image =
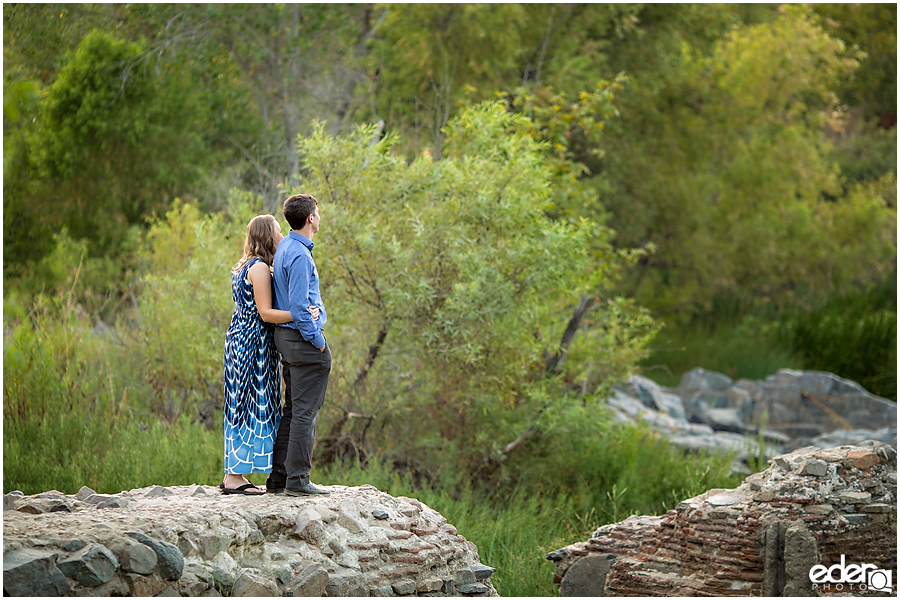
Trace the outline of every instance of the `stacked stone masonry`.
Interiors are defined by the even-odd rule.
[[[555,579],[562,596],[786,596],[847,595],[896,596],[896,580],[890,593],[823,585],[815,587],[808,574],[814,565],[838,565],[843,554],[847,563],[866,563],[897,573],[897,496],[896,453],[891,446],[873,440],[860,445],[825,449],[808,447],[774,458],[768,471],[749,476],[736,490],[715,489],[682,502],[663,516],[632,516],[622,522],[600,527],[587,542],[577,543],[546,555],[557,564]]]
[[[307,497],[222,495],[216,487],[196,486],[135,488],[109,497],[84,488],[72,497],[53,490],[32,496],[13,493],[4,495],[4,595],[93,596],[497,596],[489,577],[495,570],[479,563],[477,548],[440,514],[415,499],[391,496],[367,485],[355,488],[332,486],[330,496]]]

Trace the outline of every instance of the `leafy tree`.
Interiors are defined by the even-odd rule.
[[[835,215],[859,200],[841,195],[837,170],[827,159],[829,147],[821,128],[840,113],[835,88],[855,68],[855,56],[818,27],[802,7],[790,7],[773,22],[737,28],[715,45],[708,57],[685,46],[663,88],[654,88],[652,82],[633,77],[633,87],[622,96],[621,120],[610,124],[604,168],[612,189],[606,197],[621,244],[629,246],[652,240],[658,252],[644,261],[629,283],[640,301],[661,311],[703,303],[734,286],[756,295],[780,298],[793,291],[829,291],[876,266],[892,249],[890,241],[878,234],[894,216],[884,199],[869,228],[854,243],[869,246],[864,266],[854,261],[860,255],[846,247],[833,247]]]
[[[317,261],[326,278],[325,299],[340,318],[329,338],[346,359],[336,364],[336,400],[349,412],[361,410],[385,416],[386,439],[397,439],[398,428],[410,430],[408,439],[455,447],[477,463],[498,440],[496,433],[474,424],[486,415],[511,438],[536,420],[548,403],[539,391],[560,363],[562,377],[590,395],[628,373],[652,330],[648,318],[629,303],[605,301],[622,259],[609,245],[607,231],[586,219],[573,224],[546,219],[545,212],[556,195],[567,193],[553,186],[550,165],[540,143],[532,138],[526,118],[508,113],[501,104],[485,104],[464,111],[448,125],[445,157],[437,162],[424,152],[410,164],[390,149],[398,143],[392,136],[375,142],[375,128],[366,126],[347,139],[328,137],[322,126],[300,144],[310,176],[304,189],[318,195],[324,224],[317,238]],[[573,307],[584,294],[600,296],[581,325],[582,334],[574,342],[564,334]],[[569,350],[580,358],[561,362]]]
[[[493,99],[496,92],[535,95],[542,88],[555,87],[557,91],[573,95],[581,91],[594,89],[600,69],[606,65],[607,54],[617,38],[630,29],[637,5],[530,4],[518,5],[482,5],[420,4],[388,7],[384,22],[375,34],[372,55],[376,69],[376,104],[368,118],[385,120],[388,128],[404,132],[406,151],[414,154],[424,148],[430,148],[435,158],[440,158],[443,150],[443,128],[464,103]]]
[[[857,46],[864,54],[852,77],[845,79],[840,87],[842,99],[851,106],[860,107],[867,118],[873,118],[886,128],[895,127],[897,107],[896,101],[897,83],[897,4],[863,3],[847,4],[813,4],[813,10],[823,17],[822,25],[829,34],[842,40],[849,46]]]

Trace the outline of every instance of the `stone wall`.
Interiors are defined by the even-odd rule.
[[[663,516],[632,516],[622,522],[598,528],[589,541],[574,544],[546,555],[557,564],[555,579],[562,596],[742,596],[859,595],[859,590],[822,586],[814,591],[808,570],[818,564],[828,566],[841,563],[843,554],[847,564],[869,563],[894,572],[893,594],[867,592],[863,595],[896,595],[897,539],[896,453],[892,447],[872,440],[859,445],[825,449],[809,447],[774,458],[768,471],[749,476],[736,490],[714,489],[683,502]]]
[[[198,486],[139,488],[107,497],[84,487],[75,497],[52,491],[30,496],[13,493],[4,496],[4,595],[265,596],[404,596],[497,595],[489,578],[494,570],[479,563],[478,550],[437,512],[412,498],[395,498],[368,485],[355,488],[330,486],[331,495],[310,497],[222,495],[216,487]]]

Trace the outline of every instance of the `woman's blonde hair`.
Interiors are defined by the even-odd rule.
[[[280,226],[272,215],[259,215],[250,220],[247,226],[247,232],[242,256],[232,269],[233,273],[237,273],[250,259],[257,257],[263,260],[268,266],[272,266],[277,244],[275,238],[275,229]]]

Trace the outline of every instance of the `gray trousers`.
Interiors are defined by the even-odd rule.
[[[276,347],[282,356],[282,372],[285,385],[285,396],[281,419],[273,450],[273,469],[266,486],[271,488],[284,487],[288,489],[296,489],[308,484],[315,438],[317,416],[324,402],[333,357],[328,346],[322,351],[303,339],[297,330],[276,326],[274,338]]]

